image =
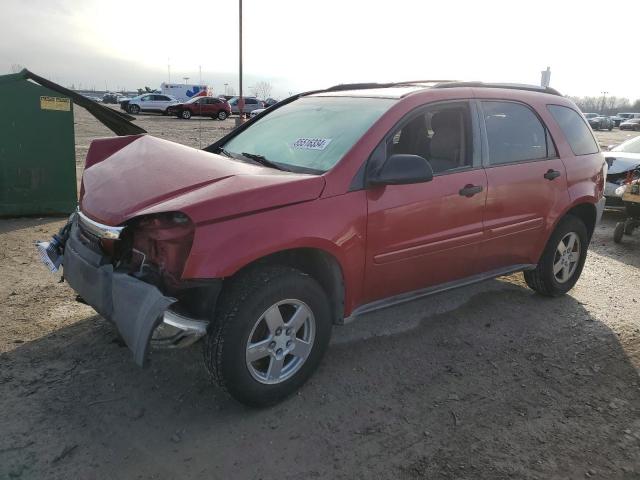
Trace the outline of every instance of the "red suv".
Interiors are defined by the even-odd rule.
[[[174,105],[168,108],[168,114],[175,115],[179,118],[185,119],[189,119],[193,116],[208,116],[214,119],[225,120],[231,113],[230,106],[227,101],[216,97],[202,97],[195,97],[183,103]]]
[[[559,296],[572,288],[581,274],[591,236],[602,210],[606,163],[587,123],[574,104],[551,89],[512,85],[414,82],[410,83],[345,85],[288,98],[202,151],[145,135],[93,141],[88,153],[79,210],[52,242],[39,245],[44,259],[53,269],[63,261],[65,278],[84,300],[113,323],[142,366],[150,346],[185,346],[204,336],[204,361],[214,380],[239,401],[252,405],[270,405],[299,388],[317,367],[328,346],[332,327],[368,312],[493,277],[523,271],[527,285],[544,296]]]

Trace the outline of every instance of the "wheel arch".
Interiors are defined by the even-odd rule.
[[[268,265],[282,265],[291,267],[306,273],[317,281],[325,292],[331,303],[332,319],[334,323],[343,323],[345,308],[345,283],[343,270],[338,260],[335,256],[323,249],[311,247],[301,247],[288,249],[272,253],[254,260],[241,268],[233,275],[224,279],[223,287],[239,275],[244,274],[253,269]]]
[[[567,215],[572,215],[582,220],[586,227],[589,239],[590,241],[594,232],[597,220],[597,208],[593,203],[586,201],[579,202],[568,209],[558,220],[558,221]],[[554,230],[557,225],[557,221]]]

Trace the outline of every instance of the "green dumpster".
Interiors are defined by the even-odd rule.
[[[0,118],[0,216],[40,215],[70,213],[76,208],[77,192],[75,156],[73,102],[69,97],[26,79],[23,73],[0,76],[0,103],[2,111]]]

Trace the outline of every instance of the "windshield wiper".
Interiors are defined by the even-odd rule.
[[[226,156],[230,158],[235,158],[229,152],[224,149],[225,148],[220,147],[218,150],[218,153],[221,153]]]
[[[252,153],[242,152],[241,155],[254,161],[265,166],[276,169],[284,171],[291,171],[269,160],[262,155]]]

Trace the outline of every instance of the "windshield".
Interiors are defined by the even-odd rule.
[[[583,115],[587,118],[594,118],[598,116],[596,113],[586,113]]]
[[[640,154],[640,136],[624,142],[621,144],[613,148],[612,151],[630,153],[635,153]]]
[[[185,102],[185,104],[189,104],[194,103],[201,99],[206,97],[194,97]]]
[[[271,162],[293,171],[322,173],[332,168],[361,137],[371,126],[396,100],[381,98],[334,97],[303,97],[273,111],[233,138],[222,147],[226,152],[239,155],[246,153],[262,156]]]

